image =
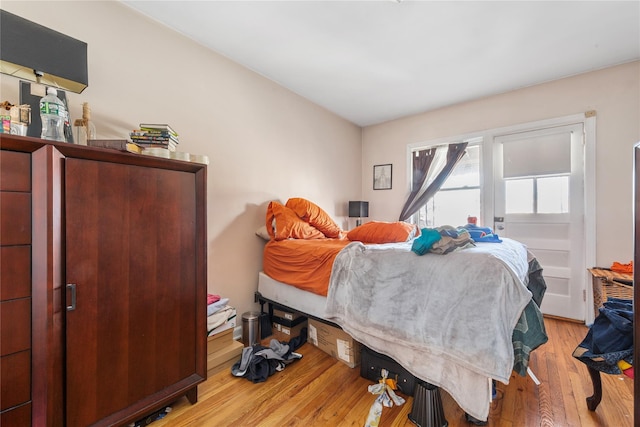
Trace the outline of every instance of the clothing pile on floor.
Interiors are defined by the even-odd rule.
[[[236,309],[228,304],[229,302],[229,298],[223,298],[219,295],[211,294],[207,294],[207,336],[211,336],[230,328],[236,327]]]
[[[293,352],[305,343],[307,339],[307,329],[303,328],[299,336],[291,339],[289,342],[279,341],[273,338],[268,347],[257,344],[244,348],[240,360],[235,363],[230,370],[233,376],[246,378],[254,383],[258,383],[266,381],[268,377],[277,372],[284,370],[287,365],[301,358],[303,355]]]
[[[599,313],[584,339],[573,352],[573,356],[593,369],[610,374],[624,374],[633,378],[634,374],[632,365],[633,361],[633,301],[628,299],[609,298],[600,309]]]

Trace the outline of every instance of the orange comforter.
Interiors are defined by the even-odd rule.
[[[347,239],[288,239],[279,241],[271,240],[265,245],[263,260],[263,270],[267,275],[276,280],[322,296],[326,296],[334,260],[338,253],[351,241]]]

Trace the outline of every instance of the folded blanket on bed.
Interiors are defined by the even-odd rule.
[[[420,257],[411,251],[411,242],[388,245],[363,245],[357,242],[351,243],[340,252],[334,262],[327,299],[326,316],[366,346],[391,357],[416,376],[446,390],[466,412],[478,419],[487,419],[491,392],[491,378],[507,383],[514,365],[512,334],[520,315],[532,296],[525,286],[528,269],[527,249],[518,242],[505,238],[500,245],[484,243],[445,255],[426,254]]]

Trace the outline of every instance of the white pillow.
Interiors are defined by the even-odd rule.
[[[267,230],[267,229],[266,225],[262,225],[262,226],[258,228],[255,232],[256,235],[267,241],[271,240],[271,238]]]

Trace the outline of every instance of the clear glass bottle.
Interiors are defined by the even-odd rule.
[[[82,119],[75,120],[74,125],[76,131],[75,136],[76,143],[80,145],[87,145],[87,141],[92,139],[96,139],[96,129],[94,124],[91,118],[91,111],[88,103],[84,102],[82,110],[83,110]]]

